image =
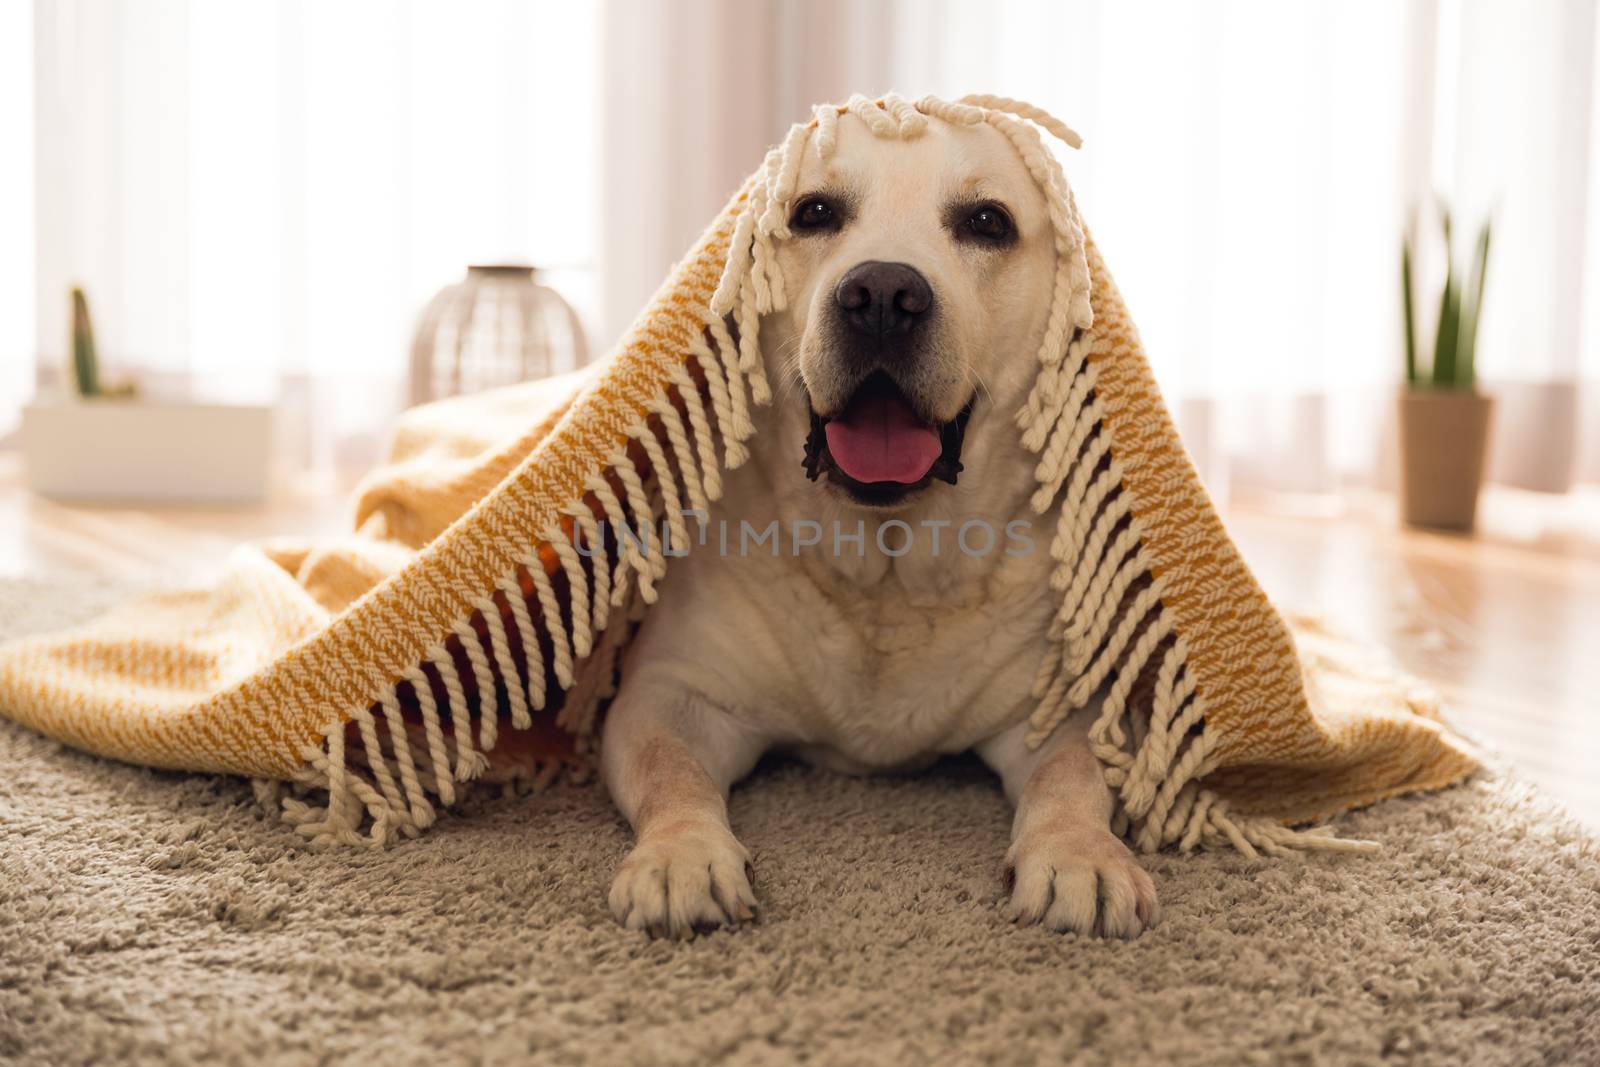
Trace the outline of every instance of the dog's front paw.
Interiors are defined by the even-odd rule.
[[[749,854],[728,829],[711,822],[692,822],[654,829],[639,841],[618,869],[609,894],[610,908],[617,921],[630,930],[645,930],[653,936],[691,937],[698,930],[739,923],[754,918],[756,902],[751,886]]]
[[[1019,924],[1041,923],[1052,930],[1131,939],[1158,922],[1160,912],[1153,881],[1137,862],[1126,846],[1106,830],[1085,830],[1043,830],[1023,836],[1012,845],[1007,857],[1006,875],[1012,889],[1008,915]]]

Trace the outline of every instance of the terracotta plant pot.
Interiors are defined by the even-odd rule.
[[[1483,477],[1492,398],[1471,391],[1405,389],[1399,397],[1401,460],[1401,511],[1404,521],[1413,525],[1456,530],[1470,530],[1474,524],[1478,496]]]

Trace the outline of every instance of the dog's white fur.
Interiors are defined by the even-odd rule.
[[[1044,199],[1008,141],[988,124],[959,128],[934,120],[923,137],[905,141],[877,139],[852,116],[844,116],[836,150],[825,163],[810,151],[800,173],[797,203],[812,189],[843,190],[854,203],[849,223],[838,234],[797,236],[778,245],[789,308],[762,321],[762,348],[776,392],[770,427],[755,440],[751,462],[727,478],[723,513],[760,530],[776,518],[784,539],[775,557],[765,543],[740,556],[735,525],[726,555],[711,541],[675,561],[625,660],[622,684],[604,725],[601,775],[638,838],[615,878],[609,904],[627,927],[677,935],[753,917],[748,855],[727,823],[726,792],[769,749],[786,749],[848,772],[896,771],[922,766],[942,754],[974,750],[998,773],[1017,807],[1007,865],[1015,878],[1009,905],[1014,919],[1062,930],[1132,937],[1158,918],[1152,882],[1109,828],[1112,800],[1084,735],[1094,709],[1078,712],[1035,752],[1023,745],[1031,686],[1056,598],[1048,588],[1050,520],[1029,526],[1030,551],[1003,539],[993,552],[967,554],[953,544],[961,523],[976,517],[998,531],[1009,520],[1035,520],[1026,503],[1036,484],[1013,419],[1037,372],[1056,256]],[[941,309],[922,396],[940,420],[952,419],[976,392],[957,486],[934,483],[894,510],[862,507],[826,481],[807,481],[800,462],[810,426],[807,395],[820,411],[843,404],[838,370],[822,324],[835,283],[851,267],[868,259],[908,263],[927,277]],[[1000,251],[955,240],[947,217],[951,200],[995,200],[1009,211],[1020,239]],[[894,557],[879,550],[875,531],[890,518],[910,524],[912,550]],[[796,519],[822,523],[822,543],[795,554],[790,532]],[[833,522],[849,533],[864,522],[865,542],[832,543]],[[885,532],[885,543],[899,552],[905,531]],[[946,521],[936,555],[931,522]]]

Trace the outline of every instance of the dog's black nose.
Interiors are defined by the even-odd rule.
[[[933,303],[933,291],[922,274],[908,264],[867,260],[850,269],[839,281],[834,292],[834,298],[845,319],[856,331],[878,337],[907,332],[926,316]]]

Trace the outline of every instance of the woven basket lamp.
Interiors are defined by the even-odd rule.
[[[556,291],[535,281],[535,268],[524,265],[470,265],[464,279],[439,291],[422,311],[411,347],[411,403],[416,404],[562,373],[582,366],[588,359],[582,327],[573,309]]]

